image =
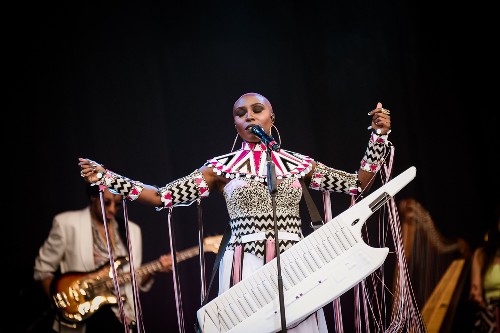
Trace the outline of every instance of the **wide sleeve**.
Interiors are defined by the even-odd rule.
[[[66,246],[66,237],[60,221],[56,215],[53,221],[51,229],[47,238],[42,246],[40,247],[38,255],[35,260],[34,269],[34,279],[37,281],[46,279],[46,278],[54,276],[54,274],[58,269],[65,252]]]

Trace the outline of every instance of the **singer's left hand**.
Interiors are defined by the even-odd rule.
[[[372,121],[371,126],[374,132],[380,135],[388,134],[391,129],[391,122],[390,111],[382,107],[382,103],[379,102],[374,110],[370,111],[367,115],[372,115]]]

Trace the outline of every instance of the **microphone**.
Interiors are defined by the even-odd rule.
[[[255,135],[260,138],[261,142],[264,144],[270,149],[277,152],[280,150],[280,145],[275,141],[273,137],[266,133],[264,129],[259,125],[252,125],[250,128],[251,132]]]

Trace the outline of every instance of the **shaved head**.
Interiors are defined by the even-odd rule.
[[[234,104],[233,107],[233,111],[236,107],[236,106],[240,100],[246,97],[253,96],[260,100],[260,102],[264,104],[273,112],[272,106],[268,99],[264,96],[258,93],[252,92],[248,92],[250,93],[246,93],[240,96]]]

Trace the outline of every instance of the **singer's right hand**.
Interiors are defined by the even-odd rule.
[[[101,165],[96,162],[89,159],[83,158],[79,158],[80,174],[85,180],[86,181],[90,183],[95,183],[99,180],[98,176],[98,171],[102,171],[99,174],[103,175],[106,171],[106,169]]]

